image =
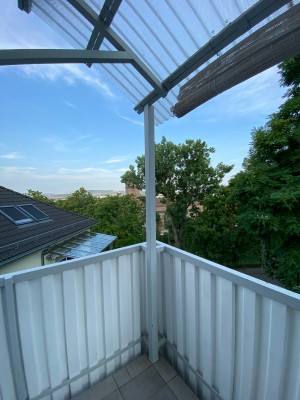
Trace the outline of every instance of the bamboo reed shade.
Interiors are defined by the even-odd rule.
[[[179,118],[185,115],[197,107],[202,104],[228,89],[269,68],[287,59],[300,53],[300,4],[294,6],[243,40],[223,55],[214,61],[181,87],[178,97],[178,101],[171,109],[172,113]]]

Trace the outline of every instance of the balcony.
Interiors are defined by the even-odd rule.
[[[296,294],[163,244],[157,242],[157,284],[154,292],[149,292],[149,276],[146,270],[146,247],[144,243],[80,259],[3,276],[0,281],[0,400],[37,400],[41,399],[54,400],[68,399],[74,397],[89,399],[92,390],[111,377],[120,376],[129,369],[128,365],[147,351],[152,342],[149,333],[153,327],[149,312],[153,294],[157,292],[157,333],[161,362],[171,366],[199,398],[213,400],[300,399],[300,296]],[[142,360],[149,363],[148,367],[157,371],[157,363],[152,366],[143,355]]]

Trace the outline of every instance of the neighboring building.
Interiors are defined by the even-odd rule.
[[[132,187],[126,184],[125,185],[125,194],[128,195],[133,195],[140,198],[141,194],[140,190],[135,187]]]
[[[96,233],[91,233],[90,229],[96,222],[89,218],[81,216],[37,200],[30,197],[0,186],[0,274],[8,273],[52,263],[98,253],[110,246],[117,237]]]
[[[161,234],[168,232],[168,231],[165,227],[165,216],[167,208],[165,201],[165,197],[160,194],[156,196],[155,202],[156,212],[159,216],[160,218],[158,229]],[[125,185],[126,195],[132,195],[138,198],[139,197],[143,195],[137,188],[128,186],[129,185]],[[199,202],[195,202],[194,205],[201,213],[203,211],[203,207]],[[189,206],[187,211],[187,215],[190,216],[192,210],[192,206]]]
[[[164,222],[166,210],[166,205],[164,201],[164,196],[160,195],[159,195],[157,196],[156,197],[156,204],[155,202],[156,212],[160,217],[160,221],[158,222],[159,226],[157,227],[160,233],[162,234],[168,231],[165,229]],[[135,196],[133,197],[138,198],[145,195],[140,190],[134,187],[132,187],[126,184],[125,187],[125,194]]]
[[[157,195],[155,201],[156,213],[158,214],[160,218],[159,225],[159,231],[162,235],[163,234],[167,232],[169,231],[166,229],[165,228],[165,215],[167,207],[164,201],[164,196],[160,195]]]

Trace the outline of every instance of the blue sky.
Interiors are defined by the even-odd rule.
[[[85,66],[73,65],[39,65],[31,66],[0,67],[0,185],[25,193],[29,188],[47,193],[69,193],[82,186],[88,189],[105,189],[124,190],[124,186],[120,182],[120,177],[137,156],[144,153],[143,116],[137,114],[133,109],[134,105],[124,96],[122,92],[104,77],[99,76]],[[212,165],[222,162],[236,165],[227,179],[241,169],[242,160],[247,154],[251,137],[251,130],[266,123],[268,115],[276,111],[282,101],[283,89],[278,85],[279,76],[276,68],[272,68],[213,99],[181,119],[173,118],[156,128],[156,141],[160,142],[162,135],[177,143],[181,143],[188,139],[200,139],[205,141],[216,150],[212,157]],[[71,48],[68,44],[40,19],[33,14],[28,15],[17,8],[17,1],[0,3],[0,48]]]

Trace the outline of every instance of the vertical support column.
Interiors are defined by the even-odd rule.
[[[156,232],[155,187],[155,146],[154,123],[154,110],[153,106],[146,105],[144,109],[145,150],[145,171],[146,193],[146,224],[147,246],[146,258],[147,272],[147,301],[148,323],[149,349],[149,358],[152,363],[156,362],[158,359],[158,327],[157,304],[157,265],[156,242]]]

